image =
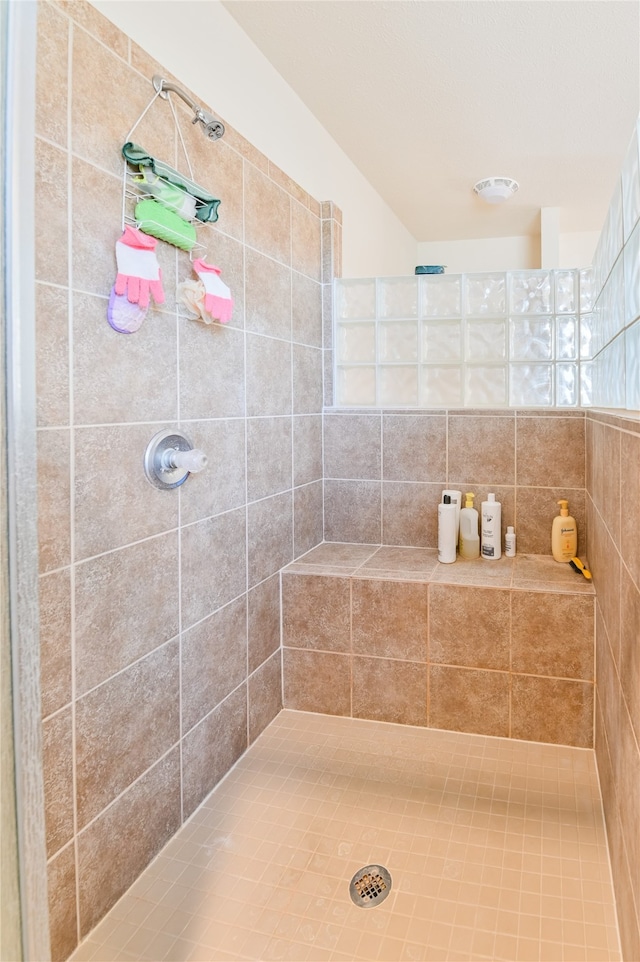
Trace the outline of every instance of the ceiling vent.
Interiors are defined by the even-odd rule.
[[[482,179],[475,184],[473,188],[474,192],[480,197],[487,202],[493,204],[501,203],[509,199],[518,190],[519,186],[517,182],[513,178],[495,176]]]

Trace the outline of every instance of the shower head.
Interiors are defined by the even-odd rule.
[[[192,124],[201,123],[205,134],[209,139],[214,140],[220,139],[224,134],[225,130],[224,125],[211,114],[198,105],[186,92],[176,85],[168,81],[164,80],[161,76],[156,74],[152,80],[154,88],[159,95],[166,99],[169,91],[176,93],[195,113]]]

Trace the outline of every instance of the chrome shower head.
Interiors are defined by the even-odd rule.
[[[152,80],[154,88],[159,95],[166,99],[170,90],[175,93],[194,111],[195,115],[192,124],[201,123],[205,134],[209,139],[214,140],[220,139],[224,135],[225,129],[224,125],[211,114],[198,105],[186,92],[176,85],[168,81],[164,80],[161,76],[156,74]]]

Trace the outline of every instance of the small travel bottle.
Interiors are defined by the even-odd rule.
[[[561,508],[560,514],[554,518],[552,528],[552,552],[554,559],[558,562],[568,562],[577,555],[577,526],[574,518],[569,515],[568,500],[563,499],[557,502]]]
[[[442,563],[453,563],[456,559],[456,506],[451,501],[451,497],[446,493],[442,503],[438,504],[438,561]]]
[[[505,537],[505,557],[515,557],[516,553],[516,535],[513,526],[507,526]]]

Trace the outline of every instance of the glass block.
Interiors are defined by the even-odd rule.
[[[625,313],[625,321],[627,325],[640,316],[640,220],[626,244],[624,250]]]
[[[376,319],[376,281],[374,277],[370,279],[339,279],[335,281],[336,316],[342,319]]]
[[[626,409],[640,412],[640,321],[637,321],[625,331],[626,345]]]
[[[363,367],[337,367],[337,404],[343,406],[360,406],[375,405],[376,399],[376,367],[361,366]]]
[[[356,363],[363,362],[375,363],[376,355],[375,335],[376,331],[375,322],[357,323],[337,323],[337,358],[339,362]]]
[[[578,390],[579,384],[578,367],[578,363],[559,363],[555,365],[556,375],[556,406],[561,407],[576,406],[578,402]]]
[[[623,256],[620,256],[615,263],[608,282],[610,289],[610,299],[608,307],[610,314],[609,318],[608,331],[611,338],[616,336],[625,326],[625,293],[623,260]]]
[[[507,405],[507,366],[473,366],[467,365],[465,369],[465,377],[464,396],[465,406],[472,407],[503,407]]]
[[[509,382],[510,380],[509,397],[511,406],[535,407],[552,406],[554,402],[553,397],[553,364],[514,364],[510,366]]]
[[[594,356],[593,345],[593,328],[594,314],[581,314],[579,323],[580,359],[589,359]]]
[[[462,389],[462,369],[458,364],[451,366],[424,366],[421,370],[422,385],[420,403],[427,407],[461,407],[463,402]]]
[[[574,270],[558,270],[554,272],[555,288],[555,310],[556,314],[571,314],[575,312],[577,300],[576,294],[578,287],[578,272]]]
[[[461,313],[461,297],[462,275],[453,275],[449,276],[443,275],[425,275],[420,278],[421,302],[421,317],[459,317]]]
[[[526,314],[547,314],[553,312],[551,274],[546,271],[530,271],[526,272],[510,272],[510,295],[509,300],[511,313]]]
[[[418,311],[418,279],[414,277],[400,277],[398,278],[382,278],[378,280],[378,303],[379,317],[388,318],[408,318],[417,317]]]
[[[418,361],[418,322],[399,322],[379,322],[378,329],[378,338],[379,360],[383,362],[410,361]]]
[[[581,361],[580,366],[580,405],[583,407],[589,407],[593,405],[592,394],[592,378],[593,362],[589,361]]]
[[[467,315],[476,316],[494,316],[506,313],[506,279],[504,273],[492,273],[490,274],[475,274],[463,275],[465,280],[465,309]]]
[[[556,336],[556,358],[559,360],[572,360],[578,358],[578,318],[575,316],[556,316],[555,320]]]
[[[459,318],[451,321],[437,320],[422,322],[422,360],[432,363],[451,362],[460,362],[462,358],[462,322]]]
[[[622,172],[623,229],[625,242],[627,241],[633,230],[640,215],[640,151],[639,136],[640,124],[636,123],[623,166]]]
[[[497,318],[488,318],[481,320],[467,320],[465,330],[465,359],[472,362],[493,361],[497,362],[506,360],[507,350],[507,323],[505,319]]]
[[[626,391],[625,334],[623,333],[613,340],[601,353],[600,359],[601,363],[598,372],[598,389],[599,399],[595,402],[600,406],[615,408],[624,408],[626,399]]]
[[[586,268],[579,271],[580,311],[582,313],[591,311],[593,307],[594,296],[593,295],[593,272],[591,268]]]
[[[399,366],[379,367],[378,371],[379,377],[379,406],[418,406],[418,370],[416,365],[411,366]]]
[[[553,358],[553,317],[532,317],[530,318],[510,318],[510,360],[544,360]]]

